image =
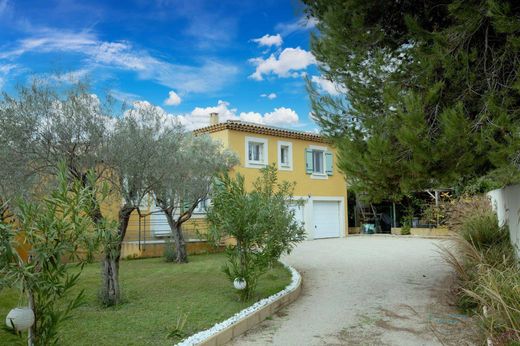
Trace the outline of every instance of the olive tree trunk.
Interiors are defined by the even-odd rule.
[[[174,243],[176,259],[175,260],[176,263],[188,263],[188,259],[185,239],[181,229],[182,222],[180,217],[179,220],[174,220],[172,213],[165,211],[165,213],[172,235]]]
[[[121,299],[119,280],[119,266],[121,254],[122,244],[125,237],[132,211],[136,208],[125,206],[119,210],[119,222],[117,238],[115,239],[114,243],[107,246],[101,263],[103,276],[101,295],[101,301],[107,306],[111,306],[119,304]]]
[[[109,306],[117,305],[120,301],[119,273],[118,262],[111,252],[106,252],[101,263],[103,276],[102,289],[102,295],[101,300],[104,305]]]

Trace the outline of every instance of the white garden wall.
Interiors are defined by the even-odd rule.
[[[496,212],[501,225],[506,224],[509,226],[510,235],[512,243],[515,248],[518,257],[520,258],[520,185],[512,185],[504,188],[491,191],[487,194],[490,198],[494,209]]]

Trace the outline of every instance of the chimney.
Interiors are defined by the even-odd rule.
[[[210,125],[215,125],[219,123],[219,114],[215,112],[211,112],[213,113],[210,113]]]

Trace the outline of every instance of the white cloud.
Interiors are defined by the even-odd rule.
[[[240,114],[236,108],[230,108],[230,103],[225,101],[219,100],[217,106],[209,107],[197,107],[193,109],[191,113],[176,116],[177,120],[189,129],[195,129],[209,125],[209,114],[213,112],[219,113],[219,121],[224,122],[228,120],[239,120],[261,124],[283,126],[294,126],[299,124],[299,117],[295,111],[289,108],[282,107],[276,108],[271,112],[263,114],[256,112],[240,112]]]
[[[110,90],[110,95],[114,98],[122,102],[131,103],[133,103],[141,98],[139,95],[132,93],[121,91],[122,90],[112,89],[114,90]]]
[[[203,93],[219,90],[232,79],[238,72],[238,68],[233,65],[208,59],[198,66],[174,64],[152,56],[145,50],[137,49],[128,41],[111,42],[99,40],[92,32],[71,32],[45,29],[33,36],[19,41],[9,48],[1,47],[0,59],[12,60],[28,52],[44,53],[59,52],[78,54],[84,56],[88,68],[107,67],[135,72],[139,78],[153,81],[170,88],[187,92]]]
[[[181,99],[179,95],[173,91],[170,91],[168,97],[164,102],[166,105],[173,106],[179,105],[181,103]]]
[[[295,32],[304,31],[314,28],[317,23],[317,19],[313,17],[309,18],[305,17],[299,17],[301,18],[285,23],[280,23],[275,26],[275,30],[279,31],[283,35],[281,36],[286,36],[291,34]]]
[[[278,47],[282,45],[283,41],[283,40],[280,34],[272,35],[267,34],[257,39],[253,39],[254,42],[258,43],[259,46],[268,46],[266,47],[276,46]]]
[[[257,112],[241,112],[239,116],[239,119],[243,121],[262,124],[265,124],[263,116],[259,113]]]
[[[264,98],[267,98],[271,100],[276,98],[277,96],[277,94],[275,93],[271,93],[267,94],[261,94],[260,96]]]
[[[256,66],[255,72],[248,77],[259,81],[263,80],[263,76],[271,74],[277,75],[279,77],[297,77],[302,75],[296,71],[305,69],[309,66],[316,63],[315,57],[309,52],[298,47],[296,48],[286,48],[277,57],[272,53],[269,58],[265,59],[261,57],[249,59],[249,62]]]
[[[47,74],[46,73],[39,75],[45,80],[52,82],[64,83],[68,83],[72,84],[77,83],[87,77],[92,70],[88,68],[82,68],[80,69],[61,73],[57,73]]]
[[[325,92],[333,96],[337,96],[338,95],[343,94],[346,92],[345,88],[341,85],[335,83],[320,76],[312,76],[311,81],[317,85],[319,89],[323,92]]]
[[[56,31],[48,29],[42,29],[40,33],[32,37],[19,40],[13,48],[9,50],[4,48],[2,53],[0,53],[0,59],[11,59],[29,52],[41,52],[45,53],[57,51],[64,52],[80,52],[85,49],[88,51],[84,53],[88,54],[99,44],[101,44],[91,32],[78,32]]]
[[[275,125],[279,125],[294,124],[299,122],[299,118],[296,112],[289,108],[282,107],[278,108],[275,108],[273,112],[268,113],[264,114],[264,123],[269,124]]]

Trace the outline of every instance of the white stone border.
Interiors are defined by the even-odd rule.
[[[230,327],[242,320],[254,314],[265,307],[286,295],[292,292],[300,286],[301,280],[301,276],[295,269],[284,262],[280,261],[291,273],[292,278],[291,283],[282,290],[277,293],[272,295],[257,302],[251,306],[245,309],[240,311],[228,319],[221,322],[217,323],[210,328],[194,334],[175,345],[177,346],[191,346],[201,344],[213,336]]]

